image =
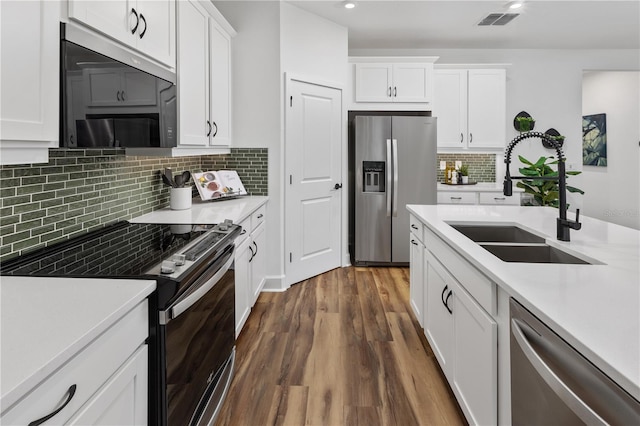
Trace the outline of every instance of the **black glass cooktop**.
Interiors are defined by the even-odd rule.
[[[134,224],[126,222],[120,222],[70,240],[50,246],[17,258],[4,262],[0,266],[0,274],[22,276],[115,277],[141,277],[159,274],[161,261],[169,259],[176,253],[184,254],[201,240],[208,239],[207,245],[211,247],[215,242],[208,236],[202,236],[212,229],[215,225],[174,225],[152,224]],[[191,260],[193,261],[206,250],[191,250]]]

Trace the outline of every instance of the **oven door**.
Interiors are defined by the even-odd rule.
[[[177,425],[197,424],[205,411],[208,405],[218,406],[226,391],[221,396],[215,386],[222,381],[230,382],[230,369],[233,365],[233,357],[235,341],[235,283],[233,266],[234,256],[234,247],[231,243],[194,283],[167,309],[160,312],[160,318],[164,318],[164,340],[165,370],[160,373],[165,375],[164,411],[166,416],[161,423],[172,426]],[[211,394],[217,394],[219,401],[215,401]]]

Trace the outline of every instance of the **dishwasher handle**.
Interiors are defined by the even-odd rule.
[[[556,394],[585,424],[594,425],[605,425],[608,423],[603,419],[592,409],[562,381],[549,365],[540,357],[530,343],[522,329],[522,323],[516,319],[511,319],[511,332],[522,352],[540,376]],[[540,338],[544,338],[537,333]]]

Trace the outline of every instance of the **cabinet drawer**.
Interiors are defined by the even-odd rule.
[[[18,403],[3,415],[1,420],[2,424],[27,424],[48,415],[60,407],[63,401],[67,399],[71,386],[76,385],[75,393],[67,405],[46,424],[65,424],[120,367],[148,337],[148,303],[146,299],[134,308],[84,349],[72,356],[70,360],[30,392]]]
[[[505,205],[520,205],[520,193],[516,193],[512,196],[506,196],[499,192],[479,192],[479,200],[480,204]]]
[[[477,204],[477,192],[456,192],[438,191],[437,198],[438,204]]]
[[[251,231],[255,230],[262,222],[264,222],[266,214],[266,205],[262,205],[262,206],[258,208],[255,212],[252,213],[251,218]]]
[[[454,277],[462,286],[478,303],[487,312],[491,315],[497,315],[497,294],[496,285],[492,282],[483,274],[477,270],[460,255],[429,229],[424,229],[424,235],[427,248]]]
[[[423,234],[423,225],[414,215],[410,214],[410,231],[420,242],[424,241]]]

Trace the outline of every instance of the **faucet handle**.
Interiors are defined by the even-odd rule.
[[[580,209],[576,209],[576,217],[575,219],[576,223],[580,223],[579,222]]]

